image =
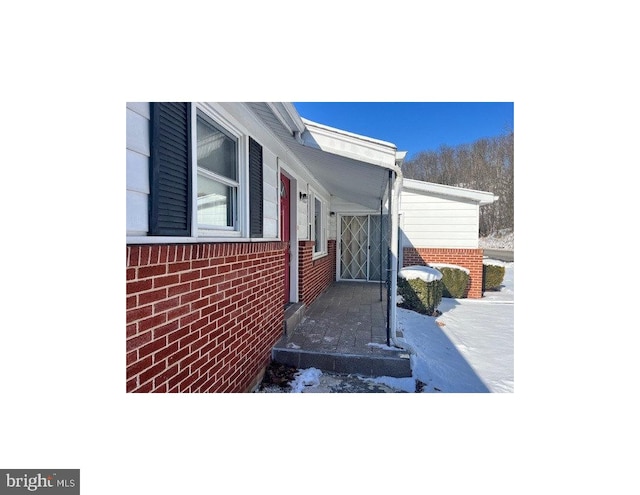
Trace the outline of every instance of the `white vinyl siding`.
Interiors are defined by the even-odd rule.
[[[127,135],[126,140],[126,217],[127,235],[146,235],[148,231],[148,214],[149,174],[150,143],[149,139],[150,127],[150,103],[127,103],[126,114]]]
[[[420,248],[478,248],[479,208],[477,202],[433,196],[425,194],[419,194],[403,190],[401,194],[400,211],[402,218],[401,228],[403,233],[402,240],[404,246]]]
[[[279,208],[279,188],[278,163],[276,155],[266,148],[263,151],[263,179],[264,183],[263,188],[263,238],[278,238],[279,234],[278,226]]]

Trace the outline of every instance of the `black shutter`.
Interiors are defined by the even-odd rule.
[[[249,140],[249,180],[250,222],[250,237],[263,237],[263,147],[250,137]]]
[[[190,236],[192,204],[191,195],[191,164],[190,103],[164,102],[151,104],[151,145],[149,231],[150,235]]]

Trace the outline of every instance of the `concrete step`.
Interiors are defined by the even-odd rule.
[[[388,351],[388,355],[383,356],[379,355],[344,354],[320,352],[298,349],[287,348],[286,336],[272,349],[272,360],[278,363],[302,369],[313,367],[325,371],[360,375],[369,377],[386,376],[399,378],[412,376],[409,355],[406,351]]]

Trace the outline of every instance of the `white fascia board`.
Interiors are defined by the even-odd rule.
[[[303,135],[304,145],[330,153],[397,171],[399,168],[396,163],[396,146],[391,143],[359,135],[313,122],[303,118],[302,120],[306,127],[306,131]]]
[[[474,201],[481,205],[485,205],[490,204],[498,200],[497,196],[490,192],[480,191],[452,186],[445,185],[405,178],[403,181],[403,190],[408,190],[413,192],[439,195],[449,197],[453,199],[464,199]]]

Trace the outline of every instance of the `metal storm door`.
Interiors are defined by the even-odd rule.
[[[341,217],[340,228],[341,235],[340,252],[340,278],[347,280],[381,280],[381,276],[386,277],[388,238],[388,215],[383,215],[382,220],[379,215],[346,215]]]
[[[374,280],[378,281],[387,279],[388,254],[389,240],[389,215],[371,215],[369,218],[369,238],[370,242],[369,257],[369,280]]]

